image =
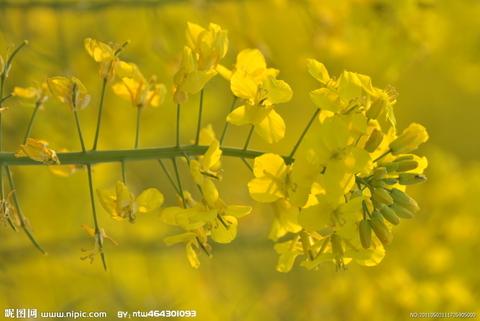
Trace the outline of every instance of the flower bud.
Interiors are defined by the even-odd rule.
[[[404,192],[398,189],[394,188],[390,191],[392,197],[394,200],[394,202],[403,207],[404,207],[413,213],[418,212],[420,209],[416,201]]]
[[[377,98],[379,99],[374,100],[371,105],[367,112],[366,111],[366,116],[370,119],[376,119],[385,108],[386,107],[386,103],[385,99]]]
[[[395,225],[397,225],[400,223],[400,219],[399,218],[396,214],[390,207],[386,205],[382,205],[382,206],[380,209],[380,211],[384,218],[391,223]]]
[[[377,167],[373,172],[372,178],[375,180],[379,180],[383,178],[387,175],[387,171],[385,167]]]
[[[376,202],[377,201],[379,203],[389,205],[393,203],[393,199],[387,191],[386,189],[382,188],[374,188],[373,191],[372,195]]]
[[[383,135],[382,132],[377,129],[374,129],[371,134],[369,138],[365,144],[365,150],[369,152],[370,153],[374,152],[381,143],[383,139]]]
[[[391,142],[389,146],[392,154],[395,155],[401,154],[408,153],[418,148],[418,146],[427,141],[429,137],[427,132],[425,128],[421,125],[414,123],[412,123],[409,127],[404,130],[401,135]]]
[[[397,167],[396,171],[399,172],[403,172],[413,170],[417,168],[419,164],[418,163],[417,161],[413,160],[404,160],[406,161],[395,162],[398,164]]]
[[[390,206],[393,211],[395,211],[396,215],[401,218],[406,219],[410,219],[414,217],[414,215],[411,211],[404,207],[396,203],[395,203]]]
[[[366,220],[362,220],[359,224],[359,234],[361,243],[363,248],[368,249],[371,245],[371,232],[372,234],[370,223]]]
[[[422,174],[410,173],[401,173],[398,178],[399,184],[404,185],[411,185],[425,182],[427,180],[426,176]]]
[[[375,234],[381,242],[385,245],[390,243],[392,239],[392,235],[383,221],[383,217],[382,216],[379,212],[375,211],[372,215],[370,220],[369,222],[371,227]]]

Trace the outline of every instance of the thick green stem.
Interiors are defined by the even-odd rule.
[[[226,121],[224,126],[219,142],[221,147],[223,144],[224,139],[226,135],[226,134],[229,124],[229,123],[230,122]],[[230,108],[230,112],[233,111],[234,108],[238,97],[234,96]]]
[[[303,131],[301,135],[297,141],[290,154],[289,157],[292,159],[300,145],[311,126],[318,115],[320,111],[319,107],[314,113],[309,121],[307,125]]]
[[[97,216],[95,202],[95,200],[94,191],[91,164],[87,164],[87,169],[89,185],[90,198],[91,202],[93,221],[94,222],[95,236],[96,236],[95,241],[97,244],[101,258],[104,269],[105,270],[107,270],[107,267],[105,255],[103,249],[103,237],[102,232],[99,226]]]
[[[35,238],[27,223],[27,220],[23,213],[22,209],[20,206],[17,195],[14,181],[10,170],[8,166],[6,166],[5,169],[6,170],[10,188],[13,192],[13,198],[20,222],[20,226],[34,246],[43,254],[47,254],[45,250],[43,249]]]
[[[99,104],[98,114],[97,118],[97,122],[94,140],[92,150],[96,150],[97,148],[98,141],[101,124],[103,111],[104,100],[107,83],[107,78],[103,78],[101,90],[101,94]]]
[[[35,105],[35,107],[30,119],[25,136],[23,142],[23,144],[26,144],[28,138],[29,138],[32,128],[32,127],[38,111],[41,105],[41,103],[40,102],[36,102]]]
[[[64,165],[75,164],[81,165],[92,164],[121,162],[122,160],[129,161],[155,160],[162,159],[170,159],[174,157],[195,156],[202,155],[207,151],[208,146],[187,145],[187,146],[176,147],[148,148],[141,149],[115,150],[76,152],[63,152],[57,153],[60,163]],[[15,157],[14,153],[10,152],[0,152],[0,163],[7,165],[25,166],[28,165],[46,165],[41,162],[36,161],[27,157]],[[227,147],[222,147],[222,156],[252,159],[262,155],[266,152],[253,150]],[[290,164],[294,160],[288,156],[283,156],[286,163]]]
[[[139,139],[141,120],[141,115],[142,107],[137,107],[136,127],[135,141],[134,148],[137,149],[139,144]]]
[[[180,104],[177,104],[176,119],[176,146],[179,147],[180,145]]]
[[[200,131],[202,122],[203,104],[204,89],[202,89],[200,93],[199,108],[198,118],[197,125],[197,130],[196,134],[195,145],[198,145],[199,143],[200,135]]]

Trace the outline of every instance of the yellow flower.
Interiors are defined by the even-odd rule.
[[[298,223],[298,218],[300,210],[297,206],[293,206],[290,202],[284,199],[280,199],[273,203],[275,216],[273,221],[271,227],[269,234],[269,238],[275,241],[284,236],[288,233],[297,233],[301,231],[302,227]]]
[[[208,29],[206,29],[196,24],[188,22],[186,33],[187,45],[191,48],[193,53],[197,55],[198,67],[201,70],[215,68],[221,59],[226,55],[228,48],[228,42],[227,31],[223,29],[218,25],[211,23],[209,24]]]
[[[66,104],[73,109],[80,110],[86,107],[89,103],[91,98],[87,91],[85,86],[81,82],[80,80],[75,77],[69,77],[58,76],[54,77],[47,78],[48,87],[53,95],[61,102]]]
[[[48,148],[48,142],[31,138],[27,138],[27,140],[25,144],[20,145],[19,149],[15,152],[15,157],[28,157],[36,161],[38,161],[48,165],[55,164],[60,164],[60,162],[55,151],[52,149]]]
[[[150,212],[158,208],[163,204],[164,198],[162,193],[155,188],[149,188],[145,190],[136,197],[129,191],[127,186],[122,181],[117,181],[115,193],[107,191],[97,190],[100,201],[105,210],[111,214],[112,218],[119,221],[127,219],[131,222],[134,222],[138,213],[142,214]]]
[[[292,91],[290,87],[285,81],[275,79],[279,71],[266,67],[265,59],[259,50],[253,49],[246,49],[239,53],[234,71],[230,79],[232,92],[238,97],[243,99],[245,103],[234,110],[227,116],[227,121],[238,126],[250,124],[255,126],[255,132],[268,142],[271,143],[277,142],[283,138],[285,134],[285,123],[281,116],[274,109],[275,104],[288,102],[292,96]]]
[[[185,243],[185,248],[187,259],[192,267],[196,269],[200,267],[200,263],[197,252],[201,248],[211,258],[211,247],[207,242],[207,238],[205,234],[202,230],[197,230],[194,232],[188,232],[175,235],[164,238],[165,244],[169,246],[180,243]]]
[[[81,226],[87,235],[95,240],[93,247],[89,249],[81,249],[82,252],[87,253],[79,259],[84,260],[89,260],[92,264],[96,255],[101,255],[101,250],[99,244],[103,244],[105,239],[111,241],[115,245],[119,245],[116,241],[106,234],[105,230],[102,228],[99,229],[99,233],[92,227],[86,224],[84,224]]]
[[[413,123],[408,126],[395,140],[391,142],[389,146],[392,153],[394,155],[409,153],[417,149],[419,146],[427,141],[429,137],[425,127],[419,124]]]
[[[115,94],[124,99],[131,102],[134,107],[142,108],[145,107],[157,107],[163,103],[167,91],[165,85],[157,82],[156,76],[151,77],[148,81],[146,79],[135,64],[121,61],[116,64],[116,74],[119,79],[116,83],[111,86]]]
[[[114,77],[115,69],[115,65],[119,62],[118,55],[121,50],[126,44],[126,43],[120,46],[113,47],[103,42],[90,38],[86,38],[84,41],[84,45],[87,52],[100,66],[99,73],[101,78],[108,80],[110,80]]]
[[[25,99],[33,102],[38,105],[41,109],[48,98],[48,85],[44,82],[37,86],[23,87],[15,86],[12,93],[13,96]]]

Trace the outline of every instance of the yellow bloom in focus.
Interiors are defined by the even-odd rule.
[[[215,68],[221,59],[226,55],[228,48],[228,40],[227,31],[223,29],[218,25],[213,23],[209,23],[208,30],[196,24],[188,22],[186,32],[187,46],[191,48],[192,52],[197,56],[198,66],[200,70]]]
[[[265,58],[259,50],[255,49],[246,49],[238,54],[235,69],[230,80],[232,92],[238,97],[244,100],[244,105],[239,106],[228,115],[227,121],[235,125],[240,126],[250,124],[255,126],[255,132],[269,143],[273,143],[277,142],[283,138],[285,134],[285,123],[281,116],[274,109],[275,104],[288,102],[292,96],[292,91],[289,85],[284,81],[275,79],[279,72],[274,69],[266,67]]]
[[[119,80],[111,86],[115,94],[124,99],[131,102],[132,106],[140,108],[147,107],[157,107],[162,104],[165,98],[167,90],[164,84],[158,83],[156,77],[154,76],[147,80],[139,70],[136,64],[119,61],[116,65],[116,75]]]
[[[228,47],[228,43],[227,32],[217,25],[211,23],[207,29],[192,23],[188,23],[186,32],[187,44],[184,48],[182,57],[179,69],[174,76],[174,101],[178,104],[183,104],[188,100],[188,96],[200,92],[209,80],[217,74],[216,68],[219,62],[226,54]]]
[[[97,190],[98,195],[101,203],[104,208],[114,219],[119,221],[127,219],[131,222],[134,222],[138,213],[142,214],[150,212],[160,207],[164,201],[164,197],[162,193],[155,188],[149,188],[145,190],[136,197],[129,191],[127,186],[122,181],[117,181],[115,193],[107,191]]]
[[[41,162],[48,165],[55,164],[60,164],[60,162],[55,151],[52,149],[48,148],[48,142],[31,138],[27,138],[27,140],[25,144],[20,145],[19,149],[15,152],[15,157],[28,157],[36,161]]]
[[[86,87],[82,84],[80,80],[75,77],[69,77],[57,76],[55,77],[51,77],[47,79],[48,88],[53,95],[61,102],[66,104],[72,108],[76,110],[80,110],[86,107],[89,103],[91,98],[87,91]]]
[[[395,140],[391,142],[389,146],[392,153],[394,155],[409,153],[417,149],[419,146],[427,141],[429,137],[427,132],[425,128],[421,124],[413,123],[408,126]]]

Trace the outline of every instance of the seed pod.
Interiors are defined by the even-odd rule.
[[[396,203],[395,203],[390,206],[390,208],[395,212],[397,216],[403,219],[410,219],[414,217],[414,215],[411,211],[404,207]]]
[[[370,185],[376,188],[381,188],[385,187],[386,184],[385,183],[383,180],[379,179],[380,180],[372,180],[370,183]]]
[[[389,163],[383,164],[386,169],[389,173],[394,172],[396,172],[398,168],[398,163],[396,162],[391,162]]]
[[[394,162],[399,162],[409,160],[413,160],[414,158],[414,156],[412,155],[402,155],[404,156],[400,156],[395,159]]]
[[[398,178],[399,182],[399,184],[404,185],[411,185],[425,182],[427,180],[426,176],[422,174],[408,173],[401,173]]]
[[[390,232],[384,223],[382,215],[376,211],[372,214],[372,216],[369,222],[371,226],[371,227],[375,234],[382,243],[384,245],[388,244],[392,241],[392,236]]]
[[[382,188],[374,188],[373,191],[373,197],[377,202],[389,205],[393,203],[393,199],[387,191],[386,189]]]
[[[400,219],[399,218],[396,214],[394,210],[392,210],[389,206],[383,205],[380,209],[380,211],[384,218],[391,223],[395,225],[397,225],[400,223]]]
[[[417,202],[407,194],[399,189],[393,188],[390,192],[392,197],[394,200],[394,202],[407,209],[413,213],[418,212],[420,209]]]
[[[361,243],[363,248],[366,249],[370,248],[371,244],[371,234],[372,232],[371,227],[368,221],[366,220],[362,220],[359,224],[359,234]]]
[[[381,143],[383,139],[383,133],[377,129],[375,128],[372,132],[369,138],[365,144],[365,150],[370,153],[374,152]]]

